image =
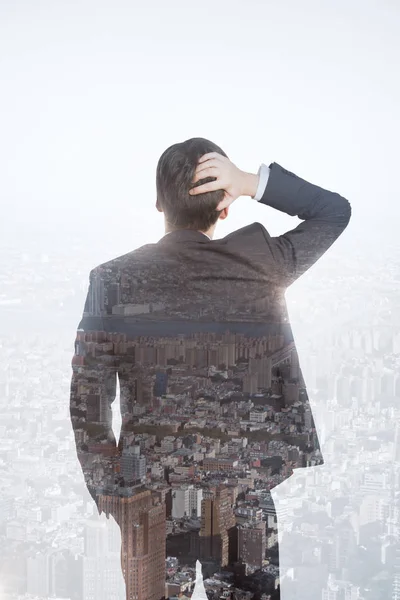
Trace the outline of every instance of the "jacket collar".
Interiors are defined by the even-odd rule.
[[[161,242],[173,243],[180,242],[193,241],[202,243],[206,243],[212,240],[205,234],[199,231],[187,229],[181,229],[179,230],[175,230],[167,233],[158,241]]]

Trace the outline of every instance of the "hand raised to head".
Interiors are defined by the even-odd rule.
[[[216,208],[219,211],[229,206],[235,200],[242,195],[245,195],[246,173],[238,168],[226,157],[216,152],[212,152],[203,155],[199,160],[194,174],[193,183],[197,182],[208,177],[215,177],[215,180],[190,189],[188,194],[195,195],[223,189],[225,191],[225,195],[223,199]]]

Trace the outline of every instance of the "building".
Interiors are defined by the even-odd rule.
[[[126,587],[126,600],[159,600],[164,597],[165,584],[166,528],[166,505],[160,501],[160,496],[144,488],[138,489],[126,488],[125,492],[131,491],[132,495],[122,496],[99,496],[99,507],[107,513],[111,513],[121,528],[121,561]]]
[[[136,445],[122,449],[121,464],[121,473],[126,484],[131,483],[136,484],[144,482],[146,477],[146,458],[140,454],[140,445]]]
[[[157,371],[153,391],[154,396],[157,397],[165,396],[167,394],[168,388],[168,374],[167,372]]]
[[[255,408],[250,411],[249,416],[249,420],[252,422],[263,423],[265,422],[267,417],[267,412],[264,410],[259,408]]]
[[[238,528],[238,560],[245,564],[247,569],[261,568],[266,552],[266,527],[264,522],[257,523],[248,523]]]
[[[203,462],[203,470],[206,471],[223,471],[223,472],[236,470],[239,464],[237,459],[231,458],[209,458],[205,458]]]
[[[236,525],[235,518],[231,502],[231,498],[228,487],[219,486],[214,493],[210,494],[210,497],[203,498],[201,505],[200,553],[203,560],[213,560],[221,567],[227,566],[229,562],[229,539],[231,531]]]
[[[203,496],[203,489],[195,488],[193,484],[179,488],[172,489],[172,518],[195,517],[201,517],[201,504]]]
[[[121,597],[121,591],[123,594],[123,580],[120,572],[121,564],[119,543],[113,538],[110,527],[104,521],[95,516],[86,522],[84,534],[84,554],[82,558],[82,600],[106,600]],[[58,584],[60,577],[60,573],[55,573]]]

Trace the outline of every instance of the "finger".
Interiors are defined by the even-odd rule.
[[[200,178],[202,177],[206,177],[205,173],[210,172],[208,173],[212,173],[211,176],[218,176],[220,167],[219,165],[213,164],[209,161],[207,161],[200,166],[196,168],[194,172],[194,176],[196,176],[200,174]],[[208,170],[213,169],[212,172]]]
[[[207,177],[217,177],[217,167],[209,167],[196,171],[193,179],[193,183],[198,181]]]
[[[212,167],[220,168],[221,166],[221,164],[217,161],[214,159],[210,159],[200,164],[196,167],[195,172],[199,172],[205,169]]]
[[[216,181],[212,181],[214,182],[209,182],[199,186],[189,189],[189,194],[192,195],[196,195],[208,192],[217,190],[222,189],[221,186],[220,182]]]
[[[216,152],[211,152],[203,155],[198,161],[200,163],[201,163],[210,159],[217,159],[217,160],[222,158],[222,155]]]

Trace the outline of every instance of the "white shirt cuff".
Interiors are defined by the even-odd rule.
[[[270,173],[270,168],[266,165],[263,162],[260,166],[257,174],[259,175],[259,182],[255,196],[252,198],[258,202],[264,194],[266,188]]]

